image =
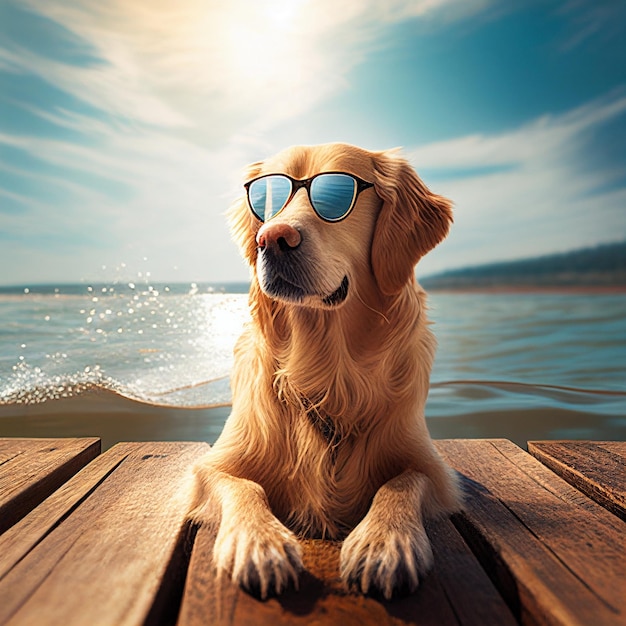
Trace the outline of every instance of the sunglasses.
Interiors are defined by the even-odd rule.
[[[324,172],[303,180],[298,180],[284,174],[270,174],[259,177],[244,184],[247,194],[248,204],[253,213],[260,221],[265,222],[279,213],[290,201],[299,189],[304,187],[307,191],[310,202],[316,214],[323,220],[329,222],[337,222],[347,217],[354,206],[360,193],[375,185],[351,174],[340,172]]]

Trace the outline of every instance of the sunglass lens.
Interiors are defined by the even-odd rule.
[[[355,198],[357,187],[355,179],[348,175],[344,174],[330,174],[322,174],[314,178],[311,183],[310,194],[313,206],[317,213],[324,219],[330,221],[336,221],[342,219],[349,211],[352,207]]]
[[[257,179],[250,184],[248,190],[248,195],[250,206],[257,217],[262,221],[266,221],[270,219],[280,211],[284,207],[288,200],[291,193],[291,181],[286,177],[278,175],[271,175]]]

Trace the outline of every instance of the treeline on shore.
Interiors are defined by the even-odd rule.
[[[533,287],[604,288],[621,287],[626,288],[626,241],[623,241],[569,252],[516,261],[502,262],[453,270],[420,279],[420,283],[428,289],[516,288]]]

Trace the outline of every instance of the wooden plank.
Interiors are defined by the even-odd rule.
[[[4,532],[29,512],[101,452],[100,440],[95,438],[47,439],[18,439],[2,438],[0,442],[0,533]]]
[[[88,472],[74,482],[79,492],[70,506],[71,514],[59,520],[0,580],[0,624],[105,624],[125,625],[174,623],[182,592],[185,570],[185,545],[188,540],[186,519],[193,489],[192,464],[209,450],[208,443],[124,443],[114,447],[100,457],[115,456],[108,468],[101,466],[98,471]],[[84,481],[90,481],[94,488],[90,490]],[[61,498],[70,498],[70,489]]]
[[[303,540],[305,571],[301,574],[299,590],[290,589],[281,596],[262,602],[249,595],[226,579],[218,579],[211,562],[214,539],[213,529],[200,527],[194,544],[178,626],[215,625],[293,626],[313,624],[320,626],[377,624],[383,626],[414,624],[440,626],[497,624],[504,626],[517,623],[501,597],[457,531],[448,519],[430,525],[429,530],[435,555],[435,568],[425,579],[415,594],[388,602],[348,592],[344,589],[339,573],[340,543],[317,540]]]
[[[119,464],[130,453],[126,446],[118,446],[104,454],[97,457],[28,514],[0,536],[0,580],[26,555],[81,504],[92,492]]]
[[[529,624],[613,625],[624,622],[626,615],[624,584],[626,577],[625,555],[623,542],[624,524],[591,500],[587,506],[578,506],[575,490],[518,447],[506,440],[450,440],[437,442],[437,446],[449,463],[462,474],[467,495],[466,511],[455,518],[455,523],[520,620]]]
[[[518,623],[513,614],[456,528],[449,520],[429,524],[428,532],[432,542],[435,559],[435,574],[441,583],[460,624],[482,625],[495,624],[502,626]]]
[[[626,521],[626,442],[559,441],[537,441],[528,443],[528,449],[531,454],[569,483],[622,519]]]

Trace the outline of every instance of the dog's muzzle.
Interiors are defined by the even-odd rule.
[[[320,271],[308,258],[302,246],[303,239],[301,233],[291,226],[284,224],[277,224],[267,228],[262,228],[257,237],[257,275],[262,290],[270,297],[302,305],[307,298],[314,298],[327,307],[335,307],[344,302],[349,292],[349,281],[346,275],[334,292],[322,292],[317,284],[316,273]]]

